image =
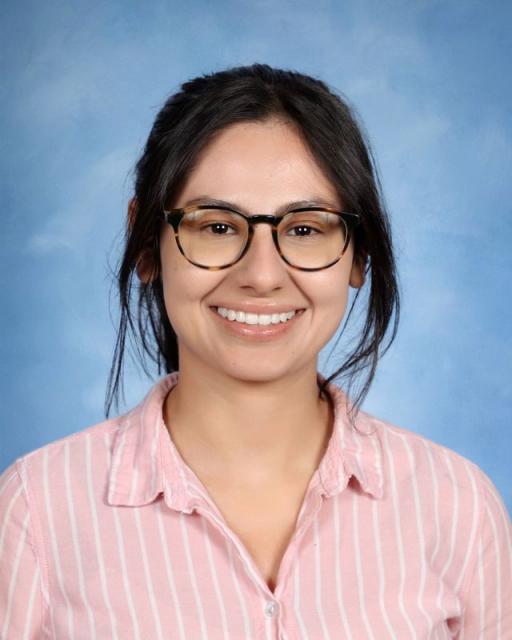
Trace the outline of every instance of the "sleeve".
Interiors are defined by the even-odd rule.
[[[483,487],[483,498],[482,519],[479,538],[476,543],[476,556],[472,577],[467,594],[459,638],[486,640],[512,640],[512,525],[505,506],[495,487],[486,475],[480,471]]]
[[[30,513],[26,495],[16,462],[0,475],[0,639],[5,640],[35,640],[43,637],[42,618],[42,588],[40,567],[32,534]]]

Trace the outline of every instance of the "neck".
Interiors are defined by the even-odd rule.
[[[260,485],[299,474],[312,474],[323,456],[331,433],[333,417],[329,403],[318,395],[316,366],[275,381],[256,382],[237,379],[221,373],[202,370],[195,362],[192,370],[181,364],[178,383],[167,396],[164,407],[164,419],[174,444],[184,459],[194,471],[200,469],[202,477],[244,480],[247,484]]]

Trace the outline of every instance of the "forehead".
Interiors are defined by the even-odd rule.
[[[336,188],[326,176],[310,150],[295,127],[289,123],[273,119],[263,122],[251,122],[237,123],[220,130],[202,150],[182,189],[176,206],[182,206],[185,201],[205,193],[215,197],[242,203],[246,206],[278,206],[283,199],[308,199],[312,193],[332,201],[334,206],[340,206]]]

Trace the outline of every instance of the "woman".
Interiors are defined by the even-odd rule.
[[[137,331],[142,349],[167,373],[135,409],[19,458],[2,476],[2,638],[356,638],[510,638],[512,633],[510,521],[492,482],[473,464],[449,450],[361,411],[393,315],[391,342],[395,334],[399,302],[390,231],[367,146],[348,106],[322,82],[301,74],[254,65],[200,77],[184,84],[159,112],[136,170],[135,191],[129,206],[125,251],[118,274],[122,314],[107,398],[107,415],[120,389],[126,330]],[[344,318],[350,289],[369,289],[364,330],[341,368],[327,380],[317,372],[318,355]],[[369,371],[357,401],[331,381],[342,373],[351,379],[365,369]],[[136,318],[133,312],[133,274],[139,279]]]

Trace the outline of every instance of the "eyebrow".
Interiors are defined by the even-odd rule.
[[[294,201],[283,204],[275,211],[273,215],[280,215],[292,209],[303,207],[327,207],[335,209],[339,207],[332,202],[318,196],[313,196],[306,200]],[[219,199],[206,195],[202,195],[187,201],[183,207],[184,207],[196,204],[207,204],[224,207],[236,210],[249,216],[249,212],[240,205],[235,203]]]

